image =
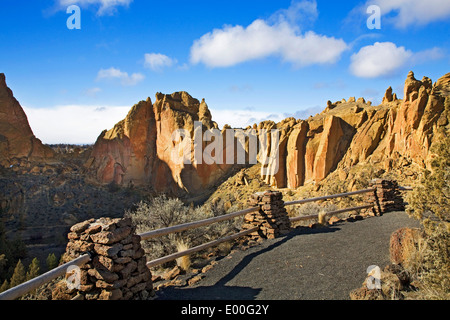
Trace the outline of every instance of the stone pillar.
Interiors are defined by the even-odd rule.
[[[79,298],[90,300],[115,300],[146,299],[152,294],[153,286],[151,279],[151,271],[147,268],[145,253],[141,245],[141,238],[136,234],[130,218],[119,219],[101,218],[97,220],[91,219],[72,226],[68,235],[69,241],[66,248],[64,259],[69,261],[87,252],[91,254],[92,258],[90,262],[81,267],[80,285],[76,289]]]
[[[287,234],[290,230],[291,224],[286,211],[282,197],[282,193],[277,191],[268,191],[256,193],[250,196],[248,203],[251,206],[255,206],[259,207],[259,211],[247,214],[244,218],[242,229],[244,231],[259,226],[259,230],[249,236],[256,240],[267,239],[273,239],[282,235]]]
[[[396,181],[378,179],[374,179],[369,184],[371,188],[374,187],[377,189],[374,192],[368,193],[367,202],[374,202],[374,207],[372,210],[375,215],[380,215],[387,212],[398,211],[405,211],[405,204],[397,183]]]

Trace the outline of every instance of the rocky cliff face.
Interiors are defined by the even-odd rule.
[[[405,82],[404,99],[400,101],[389,86],[380,106],[375,106],[361,98],[357,99],[353,97],[333,103],[328,101],[326,109],[320,114],[305,120],[288,118],[278,123],[266,121],[245,130],[254,130],[258,135],[262,132],[277,129],[279,133],[279,153],[278,162],[272,159],[263,166],[267,168],[277,168],[271,173],[262,173],[262,178],[267,184],[281,188],[294,188],[321,181],[338,168],[350,168],[360,163],[378,163],[388,170],[402,163],[413,163],[422,167],[427,167],[431,158],[430,149],[435,140],[438,129],[449,124],[445,107],[450,101],[450,73],[444,76],[434,84],[426,76],[419,82],[410,71]],[[200,102],[185,92],[178,92],[171,95],[158,93],[154,104],[148,99],[134,106],[126,118],[109,131],[104,131],[98,139],[86,167],[101,183],[134,184],[148,186],[155,191],[180,195],[184,193],[195,195],[214,185],[238,165],[228,164],[181,164],[174,160],[174,152],[180,152],[177,142],[173,142],[173,133],[178,129],[185,129],[193,138],[195,128],[194,121],[202,121],[203,131],[217,127],[204,100]],[[183,153],[192,159],[195,152],[191,147]],[[201,152],[208,148],[208,142],[202,141]],[[226,141],[223,133],[223,151],[231,141]]]
[[[423,168],[428,167],[432,156],[430,149],[437,138],[436,134],[440,128],[449,125],[448,114],[445,110],[450,104],[450,72],[433,84],[430,78],[425,77],[420,81],[415,79],[412,71],[405,80],[404,99],[400,101],[390,86],[387,90],[381,105],[375,106],[361,98],[357,100],[352,98],[334,103],[329,102],[327,108],[320,114],[306,120],[286,121],[277,124],[277,128],[281,130],[281,141],[288,141],[280,144],[280,169],[276,175],[265,177],[267,183],[279,187],[296,188],[306,184],[319,182],[337,168],[345,169],[364,162],[381,164],[387,171],[402,163],[413,163]]]
[[[0,73],[0,164],[6,167],[17,163],[19,159],[24,158],[30,161],[43,161],[54,156],[53,151],[48,147],[43,145],[41,141],[35,137],[29,125],[27,117],[19,103],[14,97],[12,91],[7,87],[4,73]]]
[[[170,95],[156,93],[156,100],[153,105],[150,98],[133,106],[126,118],[118,123],[111,130],[102,132],[94,146],[91,156],[85,167],[102,183],[115,183],[121,185],[131,184],[145,186],[156,192],[162,192],[179,196],[186,193],[193,194],[198,194],[215,183],[229,171],[234,166],[225,164],[218,164],[196,163],[192,158],[194,154],[193,146],[188,147],[188,152],[182,152],[186,149],[181,148],[172,134],[178,130],[183,130],[192,138],[194,137],[195,123],[201,123],[202,132],[217,127],[216,123],[212,121],[211,114],[205,101],[200,102],[185,92],[177,92]],[[203,151],[207,146],[208,142],[202,142],[199,149]],[[183,160],[183,156],[189,158],[190,164]]]

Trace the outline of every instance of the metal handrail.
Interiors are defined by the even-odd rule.
[[[257,231],[260,227],[255,227],[250,229],[231,235],[214,240],[186,250],[168,255],[148,262],[147,262],[146,266],[150,268],[176,259],[208,248],[215,246],[224,242],[230,241],[246,235]]]
[[[325,212],[324,215],[326,216],[331,215],[348,212],[351,211],[359,210],[373,207],[373,204],[369,205],[366,205],[348,208],[333,211]],[[290,221],[293,222],[301,221],[306,220],[315,219],[319,217],[319,213],[315,215],[301,216],[289,218]]]
[[[240,216],[259,210],[259,207],[254,207],[239,211],[215,217],[197,221],[168,227],[160,229],[154,230],[139,234],[142,240],[147,240],[158,237],[173,233],[179,232],[192,229],[203,226],[209,225],[214,223],[232,219],[236,217]]]
[[[91,261],[91,255],[87,253],[67,263],[62,265],[17,286],[0,293],[0,300],[13,300],[65,274],[69,266],[81,266]],[[212,218],[211,218],[150,231],[138,234],[142,240],[147,240],[169,234],[183,231],[235,218],[253,212],[258,211],[260,207],[254,207]],[[178,258],[219,244],[228,241],[230,241],[258,230],[258,226],[253,228],[228,236],[179,252],[160,258],[151,261],[146,264],[149,268]],[[336,198],[371,192],[375,191],[376,187],[362,190],[332,195],[286,202],[283,204],[286,206],[331,199]],[[329,215],[372,207],[374,205],[366,205],[357,207],[343,209],[325,213],[325,215]],[[290,218],[291,222],[316,218],[320,215],[311,215],[305,216]],[[411,187],[399,187],[400,190],[407,191],[413,190]]]
[[[87,253],[69,262],[55,268],[45,273],[30,280],[12,288],[0,293],[0,300],[12,300],[16,299],[25,294],[36,289],[45,284],[57,278],[66,274],[67,270],[70,266],[77,266],[79,267],[85,264],[91,260],[91,254]]]
[[[318,201],[332,199],[336,198],[343,197],[360,194],[372,192],[376,190],[376,188],[370,188],[368,189],[367,189],[356,191],[338,194],[325,196],[318,197],[292,201],[286,202],[285,201],[285,206],[290,205],[303,204],[305,203]]]

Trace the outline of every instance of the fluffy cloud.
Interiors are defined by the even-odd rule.
[[[63,106],[57,106],[50,108],[33,108],[23,107],[27,115],[31,127],[35,135],[45,143],[52,144],[60,143],[83,144],[87,144],[94,143],[102,131],[106,129],[111,129],[116,123],[125,118],[130,108],[129,106],[79,105],[67,105]]]
[[[371,0],[366,3],[366,6],[371,5],[377,5],[380,7],[382,15],[393,15],[393,17],[389,17],[395,25],[400,28],[404,28],[413,25],[425,25],[432,22],[439,21],[444,21],[450,18],[450,1],[446,0],[394,0]]]
[[[310,115],[314,115],[321,112],[325,107],[314,107],[308,108],[291,113],[267,111],[257,111],[250,109],[212,109],[210,110],[214,121],[218,123],[220,129],[226,124],[230,125],[233,128],[244,128],[250,125],[257,124],[266,120],[271,120],[275,122],[279,122],[289,117],[294,117],[297,119],[307,119]]]
[[[283,61],[291,63],[296,67],[300,67],[315,64],[335,63],[349,46],[341,39],[317,34],[312,31],[301,33],[299,26],[293,23],[302,14],[309,12],[312,14],[316,11],[315,2],[304,1],[299,3],[293,3],[289,9],[285,11],[281,10],[274,14],[268,21],[260,19],[253,21],[249,26],[245,27],[239,25],[233,26],[225,26],[221,29],[216,29],[204,35],[199,39],[195,40],[191,48],[191,63],[195,64],[202,63],[210,67],[227,67],[248,61],[274,56],[280,57]]]
[[[101,15],[112,14],[117,10],[117,7],[122,6],[128,7],[133,0],[57,0],[57,4],[60,8],[64,8],[64,9],[73,4],[78,5],[82,7],[87,7],[94,6],[98,7],[97,15]]]
[[[116,123],[125,118],[130,109],[130,106],[86,105],[62,105],[47,108],[31,108],[24,106],[23,108],[26,113],[31,127],[35,135],[45,143],[50,144],[64,143],[75,144],[93,144],[104,129],[111,129]],[[298,119],[306,119],[310,116],[322,111],[325,107],[314,107],[292,113],[288,113],[268,111],[258,111],[251,109],[211,109],[213,120],[217,122],[220,128],[227,124],[234,128],[243,128],[265,120],[271,120],[277,122],[292,116]]]
[[[144,65],[148,68],[154,71],[159,71],[163,68],[166,67],[170,67],[175,64],[176,64],[177,61],[163,54],[157,53],[146,53],[144,57],[145,59]]]
[[[108,79],[119,79],[122,85],[127,86],[131,86],[135,85],[145,79],[145,76],[139,73],[134,73],[130,75],[127,73],[113,67],[112,67],[108,69],[100,69],[97,75],[97,80]]]
[[[373,78],[383,76],[388,76],[393,74],[406,65],[409,60],[413,55],[411,51],[407,50],[403,47],[397,47],[393,42],[377,42],[372,45],[366,46],[360,49],[359,52],[352,55],[350,69],[353,74],[358,77]]]

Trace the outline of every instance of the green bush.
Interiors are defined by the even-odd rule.
[[[450,299],[450,256],[449,252],[450,244],[450,137],[444,133],[440,143],[434,146],[432,150],[436,155],[431,164],[431,170],[425,171],[420,183],[408,197],[408,213],[421,221],[424,227],[425,235],[423,240],[420,244],[414,257],[414,266],[413,270],[408,270],[413,278],[417,280],[415,285],[418,289],[411,297],[415,299]]]

